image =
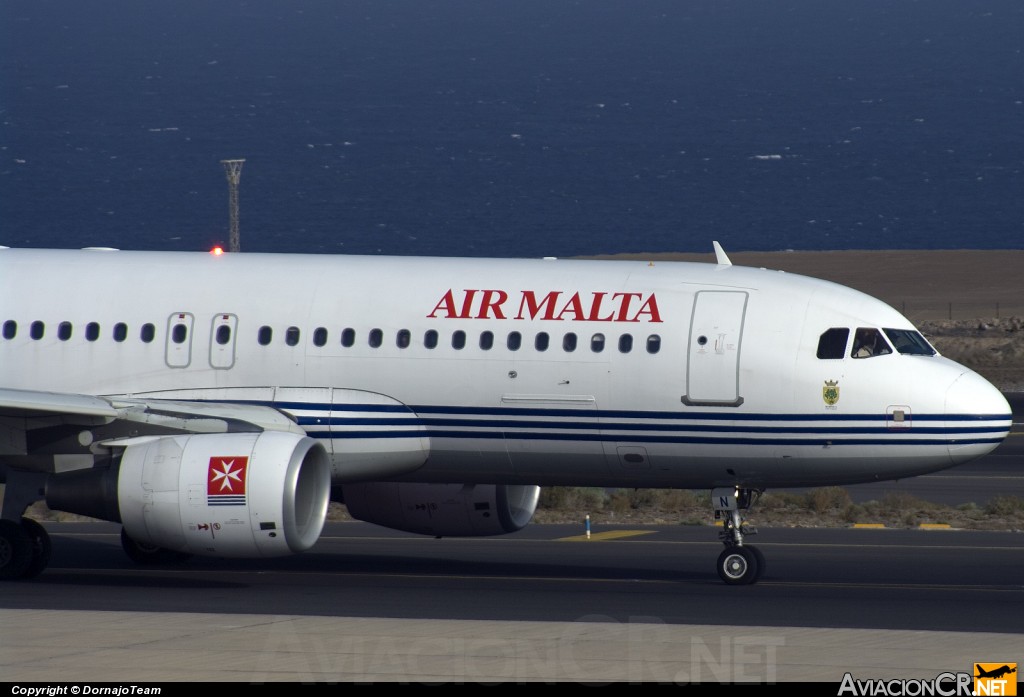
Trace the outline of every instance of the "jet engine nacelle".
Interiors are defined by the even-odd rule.
[[[398,530],[435,536],[484,536],[504,534],[520,530],[529,523],[536,509],[540,490],[539,486],[527,485],[434,484],[397,482],[376,482],[343,485],[344,502],[352,516],[360,520]]]
[[[52,508],[120,521],[133,541],[171,550],[209,556],[242,557],[275,557],[303,551],[313,546],[322,531],[330,495],[330,460],[323,446],[311,438],[291,433],[267,432],[253,433],[190,435],[143,438],[128,442],[119,460],[112,467],[53,476],[47,486],[47,500]]]

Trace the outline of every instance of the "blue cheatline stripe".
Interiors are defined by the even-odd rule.
[[[468,415],[559,416],[580,418],[584,414],[590,414],[603,419],[615,418],[734,421],[835,421],[876,420],[883,417],[878,413],[864,414],[782,414],[731,412],[673,412],[651,411],[595,410],[568,409],[461,407],[415,405],[410,408],[418,414],[445,414]],[[987,415],[965,414],[911,414],[912,420],[948,421],[972,421],[1011,420],[1012,414]],[[345,405],[348,409],[331,408],[334,412],[350,410],[361,411],[351,405]]]
[[[990,443],[997,444],[1003,442],[1003,437],[965,439],[953,437],[938,439],[879,438],[872,439],[835,437],[798,439],[788,438],[721,438],[689,436],[620,435],[611,434],[581,433],[466,431],[453,431],[426,429],[405,431],[308,431],[307,435],[313,438],[342,440],[360,438],[375,439],[398,438],[422,438],[538,440],[618,443],[623,442],[683,444],[754,445],[836,446],[847,445],[965,445]]]
[[[893,428],[887,426],[841,426],[836,422],[866,421],[877,424],[885,418],[882,414],[787,414],[696,412],[674,412],[449,406],[421,405],[411,408],[400,405],[357,404],[330,404],[318,402],[252,402],[244,403],[265,405],[273,408],[320,412],[323,416],[309,415],[293,416],[310,436],[326,439],[354,439],[421,438],[538,440],[588,442],[800,446],[823,447],[827,445],[948,445],[997,444],[1006,438],[1013,415],[960,415],[914,414],[913,422],[935,421],[967,423],[996,420],[1006,422],[1002,425]],[[743,421],[791,421],[830,422],[826,427],[800,427],[742,426]],[[691,435],[693,431],[702,434],[779,434],[816,436],[805,438],[765,438],[734,436]],[[522,421],[505,418],[512,416],[569,417],[571,421]],[[328,416],[332,413],[401,414],[405,418]],[[331,426],[382,427],[383,430],[323,430]],[[663,423],[615,422],[610,419],[655,419]],[[906,438],[905,433],[946,436],[942,438]],[[429,418],[420,414],[452,415],[464,418]],[[874,438],[849,438],[852,434],[882,436]],[[490,416],[499,418],[473,419],[465,416]],[[719,422],[715,424],[693,423],[700,420]],[[453,430],[453,426],[463,429],[498,429],[494,430]],[[622,431],[645,432],[631,435]]]
[[[958,428],[938,427],[891,428],[886,426],[842,427],[837,428],[821,427],[726,426],[720,425],[645,423],[630,422],[616,423],[589,421],[531,421],[480,419],[434,419],[430,418],[412,419],[309,417],[297,417],[297,423],[301,426],[397,426],[408,427],[413,425],[432,426],[492,428],[507,429],[511,428],[572,429],[615,431],[695,431],[713,433],[748,433],[885,434],[894,430],[941,434],[950,433],[993,433],[1005,431],[1005,427],[962,427]],[[875,421],[883,420],[876,416]]]
[[[538,416],[579,418],[585,414],[596,418],[694,420],[732,421],[840,421],[873,420],[881,418],[880,414],[785,414],[730,412],[649,411],[528,408],[516,407],[488,407],[420,405],[336,404],[313,402],[279,402],[251,400],[224,400],[228,403],[259,405],[288,411],[351,412],[418,414],[486,415],[497,416]],[[998,414],[911,414],[912,421],[1008,421],[1012,419],[1012,413]]]

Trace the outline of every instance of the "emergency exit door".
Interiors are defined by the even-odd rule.
[[[212,321],[210,341],[210,366],[216,369],[229,369],[234,366],[237,329],[237,316],[227,313],[214,316]]]
[[[170,368],[187,368],[191,362],[191,353],[194,316],[190,313],[181,312],[170,315],[167,322],[166,345],[165,361]]]

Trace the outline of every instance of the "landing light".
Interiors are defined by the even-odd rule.
[[[224,252],[223,248],[219,246],[214,246],[210,251],[211,254],[215,256],[219,256],[223,254]]]

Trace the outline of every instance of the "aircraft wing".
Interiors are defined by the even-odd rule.
[[[191,433],[235,433],[275,431],[304,435],[304,431],[290,416],[271,407],[262,405],[86,395],[0,388],[0,455],[11,457],[23,456],[28,459],[8,459],[8,463],[28,469],[48,471],[53,454],[88,454],[93,443],[143,436]]]
[[[28,417],[57,414],[102,417],[117,417],[117,411],[108,400],[98,397],[86,395],[7,389],[0,388],[0,415],[15,417]]]
[[[180,428],[181,432],[264,431],[286,431],[300,434],[304,433],[291,417],[269,406],[223,402],[214,402],[89,395],[5,389],[0,388],[0,416],[30,418],[34,417],[61,416],[74,423],[76,417],[122,420],[141,421]]]

